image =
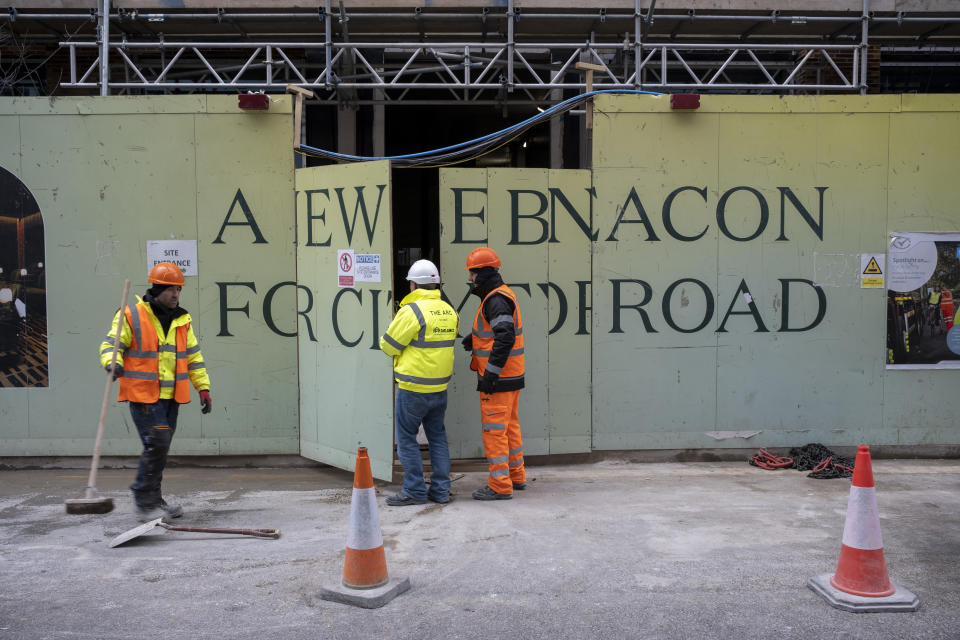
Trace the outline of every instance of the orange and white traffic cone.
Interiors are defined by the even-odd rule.
[[[323,588],[320,598],[368,608],[380,607],[410,588],[409,578],[389,579],[369,458],[365,447],[359,447],[356,462],[348,533],[342,581],[340,585]]]
[[[840,554],[835,574],[822,574],[809,579],[808,587],[820,594],[834,607],[856,612],[914,611],[919,608],[919,601],[913,593],[892,583],[889,578],[885,562],[869,447],[861,444],[857,452]]]

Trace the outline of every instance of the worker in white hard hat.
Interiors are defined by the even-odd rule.
[[[394,358],[394,376],[398,386],[395,401],[395,428],[398,457],[404,469],[402,490],[386,498],[388,506],[403,506],[426,503],[428,499],[439,504],[450,501],[450,457],[444,422],[447,400],[447,387],[452,375],[454,359],[454,347],[460,321],[455,310],[441,298],[439,270],[430,260],[418,260],[411,266],[407,275],[410,291],[401,301],[398,312],[380,340],[380,350]],[[420,451],[416,438],[421,423],[428,442],[432,473],[429,492],[424,481]]]

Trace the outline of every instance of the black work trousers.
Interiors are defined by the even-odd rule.
[[[130,402],[130,411],[142,442],[143,448],[135,481],[130,487],[134,495],[135,504],[142,508],[150,508],[159,506],[162,499],[161,484],[168,453],[177,422],[179,405],[174,399],[161,399],[152,404]]]

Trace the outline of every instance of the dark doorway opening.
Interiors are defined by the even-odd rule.
[[[384,106],[384,155],[392,157],[436,150],[489,135],[521,122],[537,114],[537,108],[531,105],[499,106],[483,105],[432,105],[401,104]],[[410,265],[419,258],[426,258],[437,264],[446,282],[463,276],[458,271],[460,265],[440,265],[439,166],[404,168],[395,165],[391,173],[393,236],[393,292],[395,301],[401,299],[408,291],[406,275]],[[338,151],[338,123],[343,109],[355,109],[354,156],[373,157],[375,147],[374,106],[368,103],[356,105],[306,105],[306,143],[314,147]],[[478,167],[506,167],[551,168],[551,125],[545,121],[481,157],[454,165],[461,168]],[[581,120],[577,115],[559,115],[562,146],[554,162],[563,168],[579,168],[579,143]],[[331,160],[306,157],[303,166],[331,165]]]
[[[400,300],[408,290],[406,275],[411,263],[420,258],[429,259],[439,266],[443,282],[453,282],[465,276],[460,272],[462,265],[445,265],[440,263],[439,167],[419,168],[394,167],[392,171],[392,197],[394,257],[394,295]],[[396,156],[439,149],[485,136],[520,122],[536,114],[536,109],[530,106],[507,109],[487,106],[452,106],[446,107],[390,106],[385,113],[386,156]],[[499,148],[481,157],[455,165],[460,168],[479,167],[517,167],[550,168],[550,124],[544,122]]]

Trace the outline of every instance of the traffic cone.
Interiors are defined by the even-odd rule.
[[[321,598],[367,608],[379,608],[411,587],[408,578],[390,579],[388,574],[369,457],[365,447],[359,447],[356,462],[349,524],[342,582],[338,585],[322,588]]]
[[[821,595],[835,608],[857,612],[915,611],[919,606],[919,601],[913,593],[892,583],[889,578],[885,562],[869,447],[861,444],[857,452],[840,554],[835,574],[822,574],[809,579],[808,586]]]

